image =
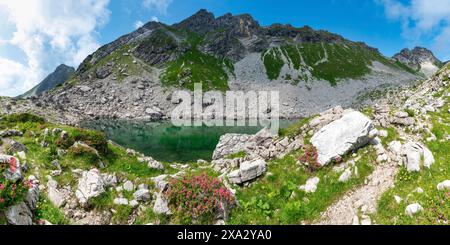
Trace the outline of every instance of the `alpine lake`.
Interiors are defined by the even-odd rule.
[[[255,134],[263,128],[262,126],[214,126],[210,127],[206,126],[185,126],[179,127],[175,126],[169,121],[156,122],[140,121],[118,120],[97,120],[82,122],[82,127],[104,132],[107,138],[124,147],[135,150],[162,162],[173,162],[186,163],[195,162],[200,159],[210,161],[221,136],[229,133],[244,134]],[[280,120],[280,128],[287,127],[298,120]]]

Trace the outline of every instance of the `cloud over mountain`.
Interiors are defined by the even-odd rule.
[[[13,60],[2,58],[0,62],[2,79],[0,85],[3,95],[17,95],[18,91],[23,91],[31,88],[60,63],[65,63],[75,67],[89,54],[96,50],[99,46],[96,29],[108,22],[110,13],[108,9],[109,0],[36,0],[32,1],[22,0],[0,0],[0,7],[6,15],[8,25],[14,30],[11,34],[11,38],[1,42],[20,48],[25,55],[26,65]]]
[[[438,52],[442,53],[446,58],[450,58],[450,30],[450,0],[411,0],[406,4],[397,0],[375,0],[385,7],[385,12],[387,17],[393,20],[402,22],[403,36],[411,45],[417,45],[421,43],[422,38],[431,38],[432,40],[433,49]]]

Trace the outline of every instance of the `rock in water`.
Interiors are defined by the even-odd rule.
[[[323,167],[335,159],[342,156],[352,150],[357,149],[366,145],[376,136],[376,131],[371,120],[361,113],[356,111],[349,111],[343,115],[343,117],[330,123],[321,129],[312,137],[311,142],[318,152],[318,163]]]
[[[81,205],[85,205],[91,198],[96,197],[100,195],[105,192],[104,185],[103,181],[98,170],[96,169],[91,169],[93,170],[83,172],[81,177],[79,180],[78,188],[75,194],[78,200]]]
[[[402,146],[403,154],[405,157],[404,161],[408,172],[416,172],[420,171],[422,165],[428,168],[432,167],[431,166],[435,161],[435,160],[431,151],[421,144],[417,142],[408,142]]]

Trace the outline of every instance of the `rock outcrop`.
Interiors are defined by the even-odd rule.
[[[257,178],[265,173],[267,169],[267,165],[265,161],[263,160],[254,160],[256,161],[251,161],[243,162],[240,166],[238,170],[232,171],[232,172],[228,174],[228,178],[230,182],[230,183],[237,184],[243,184],[243,183],[251,181]]]
[[[422,167],[430,168],[435,161],[432,152],[427,148],[421,144],[417,142],[408,142],[403,145],[402,149],[404,157],[404,163],[408,172],[416,172],[420,171]]]
[[[97,169],[93,169],[89,171],[86,171],[82,173],[78,183],[78,187],[75,193],[79,203],[82,205],[86,205],[90,199],[98,196],[105,192],[104,183],[99,171]]]
[[[356,111],[348,111],[339,119],[334,121],[320,129],[311,139],[312,145],[317,149],[318,155],[318,162],[322,167],[351,151],[367,145],[370,141],[376,137],[377,133],[371,120],[361,113]]]
[[[431,51],[425,48],[421,47],[416,47],[412,50],[408,49],[404,49],[399,53],[393,56],[394,59],[403,64],[417,71],[420,71],[428,77],[434,74],[444,64],[439,60],[437,59]]]

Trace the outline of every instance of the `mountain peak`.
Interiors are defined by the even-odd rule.
[[[198,11],[198,12],[179,23],[174,25],[175,27],[189,30],[198,33],[206,33],[210,31],[216,27],[215,18],[214,14],[210,12],[209,13],[206,9],[202,9]]]
[[[64,64],[60,64],[60,65],[56,67],[55,71],[61,70],[64,69],[75,69],[72,67],[68,66]]]
[[[411,50],[408,48],[402,49],[399,53],[394,55],[393,58],[394,59],[401,63],[408,66],[413,69],[418,71],[422,71],[427,77],[433,74],[441,67],[443,63],[438,59],[434,56],[433,52],[426,48],[417,46],[419,47],[415,47]]]
[[[64,64],[60,64],[62,65],[57,66],[55,70],[50,74],[42,81],[32,89],[27,92],[19,97],[20,98],[28,98],[28,97],[40,95],[45,92],[56,87],[57,86],[64,83],[66,81],[75,73],[75,69],[72,67],[68,66]]]

